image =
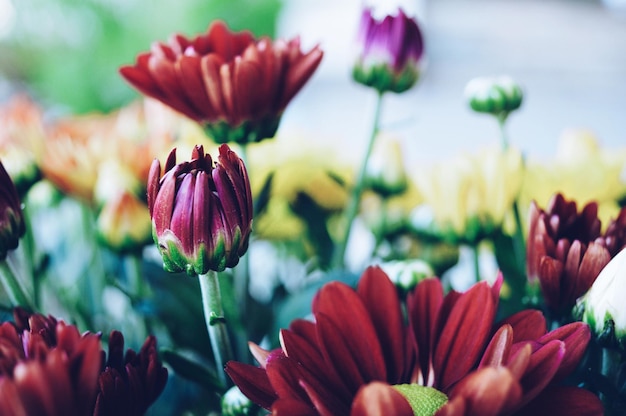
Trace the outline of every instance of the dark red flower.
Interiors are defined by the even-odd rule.
[[[167,369],[162,366],[157,353],[155,337],[149,335],[138,354],[129,348],[124,354],[124,337],[119,331],[112,331],[109,340],[109,353],[98,380],[99,389],[93,415],[143,415],[159,396],[162,392],[167,381],[168,373]]]
[[[8,174],[1,161],[0,164],[0,260],[5,259],[8,251],[17,248],[20,237],[24,235],[25,231],[25,225],[19,197],[15,186]]]
[[[123,336],[114,330],[109,341],[109,357],[101,350],[100,335],[90,333],[80,334],[75,326],[66,324],[53,317],[29,313],[21,309],[14,309],[14,323],[8,322],[0,323],[0,414],[20,414],[54,416],[69,415],[142,415],[162,392],[167,378],[167,371],[158,360],[155,337],[149,337],[138,354],[129,349],[124,356]]]
[[[407,299],[408,327],[405,321],[396,288],[379,268],[369,268],[362,277],[356,290],[338,282],[329,283],[320,290],[312,305],[315,322],[297,320],[280,333],[281,348],[269,353],[253,345],[252,350],[261,367],[234,362],[227,363],[226,371],[239,387],[251,400],[276,414],[310,414],[355,415],[378,414],[375,409],[394,409],[395,414],[413,414],[398,394],[398,385],[408,385],[408,390],[429,386],[448,396],[450,401],[440,409],[441,414],[464,415],[506,414],[519,411],[535,403],[545,389],[556,385],[576,367],[584,352],[590,337],[589,327],[582,323],[574,323],[548,333],[543,315],[537,311],[523,311],[494,326],[501,277],[492,288],[485,282],[477,284],[465,293],[451,292],[445,295],[438,279],[425,279]],[[601,409],[598,397],[590,401],[593,409]],[[570,414],[571,407],[564,406],[560,414]],[[497,388],[485,390],[482,386],[486,383]],[[578,393],[567,389],[563,396]],[[491,413],[480,412],[493,405]]]
[[[205,126],[217,142],[224,143],[231,141],[246,143],[274,136],[281,116],[287,105],[313,74],[321,61],[323,53],[317,46],[305,54],[301,51],[299,39],[273,41],[266,37],[255,39],[250,32],[231,32],[223,22],[217,21],[210,25],[206,34],[190,39],[180,35],[171,36],[168,44],[154,43],[150,52],[140,54],[134,66],[125,66],[120,69],[122,76],[137,89],[146,95],[157,99]]]
[[[244,163],[226,144],[220,146],[218,160],[215,164],[209,154],[205,154],[202,146],[196,146],[192,152],[191,161],[176,164],[175,149],[170,153],[161,178],[161,166],[159,161],[155,160],[151,168],[148,180],[148,203],[153,225],[153,235],[163,259],[165,270],[172,272],[186,271],[189,275],[206,274],[209,270],[221,271],[228,267],[234,267],[247,249],[252,223],[252,198],[249,180]]]
[[[617,218],[610,223],[605,233],[601,234],[601,223],[598,217],[598,203],[590,202],[578,213],[576,201],[568,201],[560,194],[555,194],[544,211],[533,201],[530,208],[529,219],[529,231],[527,245],[527,264],[528,278],[531,284],[539,282],[545,302],[549,309],[558,316],[565,316],[569,314],[577,299],[589,289],[603,268],[626,244],[626,209],[622,209]]]

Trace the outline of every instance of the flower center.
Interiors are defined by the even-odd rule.
[[[405,397],[409,403],[415,416],[431,416],[445,404],[448,400],[447,396],[443,393],[431,387],[427,387],[415,384],[402,384],[392,386]]]

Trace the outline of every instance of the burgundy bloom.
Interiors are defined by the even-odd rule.
[[[90,414],[97,394],[97,381],[101,363],[100,338],[94,334],[80,335],[76,327],[39,315],[33,315],[28,322],[28,327],[20,329],[20,321],[17,325],[7,322],[0,324],[0,408],[2,414],[20,414],[53,416],[74,414],[79,415]]]
[[[423,395],[424,386],[433,388],[449,397],[449,402],[440,409],[441,414],[464,415],[506,414],[522,411],[542,398],[544,389],[558,389],[557,383],[573,371],[583,354],[590,337],[589,327],[582,323],[574,323],[548,333],[543,315],[537,311],[523,311],[494,326],[494,320],[502,278],[492,287],[483,281],[464,293],[451,292],[444,296],[440,280],[430,278],[421,282],[407,300],[408,326],[405,321],[396,289],[381,269],[369,268],[362,277],[356,290],[338,282],[326,284],[314,299],[312,309],[316,321],[297,320],[280,333],[281,348],[268,353],[253,344],[250,348],[262,367],[233,362],[227,363],[226,372],[251,400],[275,414],[334,415],[412,414],[406,404],[412,389]],[[601,409],[599,400],[590,393],[592,409]],[[565,397],[575,396],[581,389],[558,392]],[[575,414],[567,404],[558,414]],[[485,390],[482,383],[487,381],[497,389]],[[495,411],[480,413],[490,406]]]
[[[250,32],[231,32],[223,22],[217,21],[210,25],[206,34],[190,39],[180,35],[171,36],[168,44],[154,43],[150,52],[139,54],[135,65],[121,67],[120,72],[127,81],[144,94],[159,100],[206,127],[218,143],[225,143],[231,141],[242,143],[257,141],[274,136],[282,114],[289,102],[311,77],[321,61],[323,53],[317,46],[305,54],[301,51],[299,37],[286,42],[282,40],[273,41],[265,36],[256,40]]]
[[[192,152],[191,161],[176,165],[175,148],[170,154],[165,165],[164,173],[161,178],[161,166],[158,160],[153,161],[148,180],[148,205],[152,219],[154,239],[163,258],[165,270],[172,272],[186,271],[190,275],[206,273],[210,270],[221,271],[228,267],[234,267],[247,249],[252,223],[252,198],[249,180],[244,163],[225,143],[219,149],[218,161],[214,164],[210,154],[205,154],[202,146],[196,146]]]
[[[149,337],[138,354],[129,349],[124,356],[123,336],[115,330],[110,336],[108,361],[101,347],[100,335],[90,333],[80,334],[75,326],[66,324],[53,317],[29,313],[17,307],[14,311],[14,323],[6,322],[0,324],[0,414],[57,415],[142,415],[161,393],[167,378],[167,371],[158,360],[155,337]]]
[[[358,36],[358,40],[361,50],[353,71],[353,77],[357,82],[374,88],[381,92],[392,91],[398,93],[408,90],[415,84],[419,76],[419,62],[423,54],[424,48],[422,35],[415,19],[408,17],[400,8],[397,16],[388,15],[381,21],[376,20],[372,15],[372,10],[366,7],[363,11]]]
[[[168,373],[167,369],[163,367],[158,357],[156,346],[156,340],[154,336],[148,336],[138,354],[129,348],[124,354],[124,337],[119,331],[112,331],[109,340],[109,351],[108,358],[104,364],[98,380],[99,390],[93,415],[143,415],[159,396],[162,392],[167,381]]]
[[[18,245],[20,237],[24,235],[25,231],[25,225],[20,202],[16,187],[7,172],[1,161],[0,163],[0,260],[5,259],[8,251],[15,249]]]
[[[590,202],[578,213],[576,201],[568,201],[560,194],[556,194],[551,200],[546,210],[540,209],[533,200],[530,209],[529,220],[530,224],[527,245],[527,270],[530,283],[539,283],[546,304],[550,310],[558,316],[567,316],[578,298],[587,292],[603,268],[626,244],[626,209],[622,209],[616,220],[611,221],[605,233],[601,234],[601,223],[598,217],[598,203]]]

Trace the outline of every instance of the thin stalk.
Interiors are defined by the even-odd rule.
[[[94,213],[90,206],[79,201],[79,206],[81,211],[83,230],[85,241],[89,248],[88,250],[90,258],[88,265],[88,270],[84,270],[82,278],[84,286],[84,290],[88,300],[85,305],[89,311],[92,319],[101,317],[103,313],[104,309],[102,298],[105,286],[105,271],[102,257],[98,248],[95,230],[95,224]]]
[[[222,382],[226,388],[230,384],[224,370],[225,363],[233,359],[233,355],[228,333],[222,305],[222,300],[219,286],[218,275],[216,271],[210,271],[205,274],[198,275],[200,284],[205,321],[207,326],[216,365],[216,369],[221,382]]]
[[[352,191],[348,207],[346,213],[346,218],[347,222],[344,234],[335,252],[334,261],[335,268],[345,268],[345,254],[353,223],[356,217],[364,187],[364,181],[368,163],[373,147],[376,138],[379,132],[379,127],[382,104],[383,92],[379,91],[377,95],[376,104],[371,133],[366,150],[357,178],[355,185]]]
[[[522,224],[518,200],[516,199],[513,203],[513,214],[516,228],[513,237],[513,246],[516,263],[517,268],[521,274],[525,274],[526,252],[524,232]],[[507,151],[509,147],[508,137],[506,133],[505,124],[509,113],[500,113],[497,117],[500,132],[502,151],[503,153]]]
[[[12,304],[16,306],[21,306],[32,311],[36,310],[33,302],[26,294],[13,269],[6,260],[0,261],[0,279],[5,290]]]
[[[479,245],[478,243],[471,246],[472,251],[473,265],[475,279],[475,283],[480,281],[480,260]]]
[[[138,300],[141,301],[150,295],[150,288],[146,283],[142,271],[142,258],[140,254],[133,253],[125,256],[123,260],[124,264],[125,273],[127,280],[129,292]]]

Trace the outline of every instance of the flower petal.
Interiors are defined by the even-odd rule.
[[[387,381],[393,384],[397,384],[404,373],[405,357],[405,345],[404,340],[405,332],[401,307],[396,287],[379,267],[369,267],[361,277],[358,285],[357,292],[369,313],[381,345],[387,368]]]
[[[540,414],[553,415],[584,416],[598,416],[604,414],[602,403],[598,397],[590,391],[580,388],[568,386],[560,386],[546,388],[540,395],[522,409],[515,414],[521,416],[535,416]]]
[[[270,409],[272,405],[276,400],[277,396],[264,369],[250,365],[241,363],[234,361],[229,361],[225,367],[225,371],[239,388],[243,394],[253,402],[266,409]]]
[[[387,384],[379,382],[372,382],[362,387],[358,392],[354,399],[350,415],[353,416],[383,416],[387,415],[408,416],[413,416],[413,411],[410,405],[403,395]]]

